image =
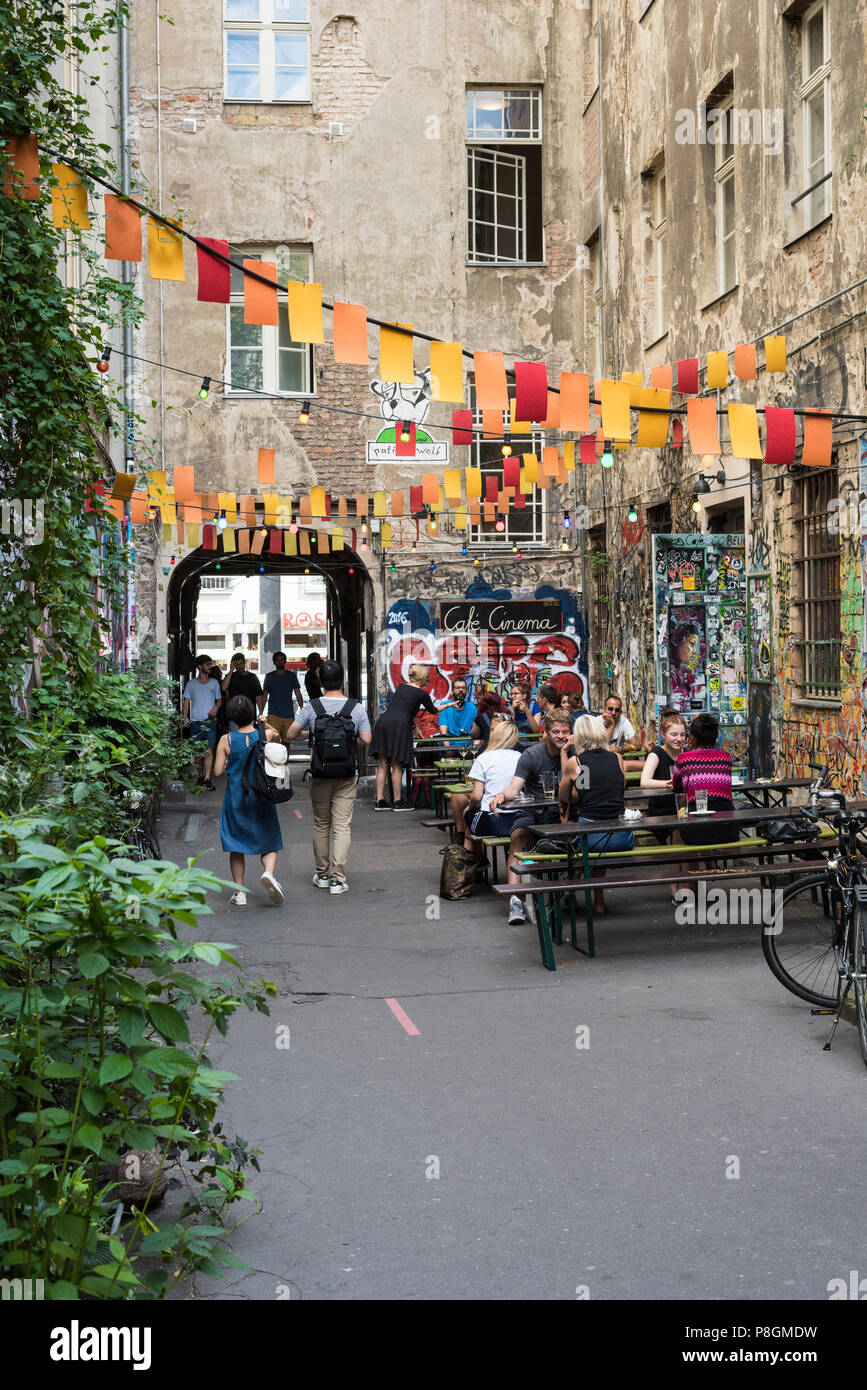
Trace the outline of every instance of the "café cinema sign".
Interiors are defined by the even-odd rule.
[[[562,613],[558,602],[546,600],[505,601],[464,601],[457,602],[439,602],[440,631],[444,634],[454,633],[475,634],[486,632],[494,634],[523,634],[534,636],[560,633],[562,629]]]

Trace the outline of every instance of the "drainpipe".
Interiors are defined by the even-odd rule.
[[[129,146],[129,108],[130,104],[129,71],[130,66],[128,17],[123,5],[118,5],[118,30],[119,130],[121,185],[122,194],[131,194],[131,176]],[[133,377],[133,329],[129,316],[125,312],[122,331],[124,424],[123,444],[125,473],[134,472],[134,417],[135,407]],[[125,663],[128,670],[132,663],[132,645],[131,629],[135,614],[135,577],[132,571],[126,581],[126,642]],[[124,504],[124,528],[129,544],[129,562],[131,567],[135,565],[135,553],[132,543],[131,503],[127,500]],[[124,260],[121,265],[122,284],[131,285],[133,279],[132,264]]]

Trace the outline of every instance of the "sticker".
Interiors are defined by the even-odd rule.
[[[718,678],[709,678],[709,690],[712,692],[719,692],[720,686],[720,682]]]
[[[732,708],[735,710],[744,710],[744,698],[741,696],[735,696],[732,700]]]

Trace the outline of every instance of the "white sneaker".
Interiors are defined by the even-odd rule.
[[[526,923],[528,919],[527,913],[523,902],[517,895],[511,895],[509,902],[509,912],[508,925],[522,925]]]
[[[349,886],[347,882],[343,881],[332,880],[330,883],[330,895],[336,895],[343,894],[349,890]]]
[[[266,871],[260,876],[260,881],[265,888],[272,902],[278,905],[282,903],[284,898],[283,891],[281,886],[270,872]]]
[[[327,874],[323,875],[316,873],[313,877],[312,882],[315,887],[322,889],[327,889],[330,887],[331,881]]]
[[[236,890],[229,899],[229,904],[237,906],[246,906],[247,902],[246,893],[241,890]]]

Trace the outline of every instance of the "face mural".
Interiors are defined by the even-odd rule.
[[[386,662],[389,692],[408,679],[409,667],[417,661],[429,667],[428,689],[435,701],[449,697],[454,679],[466,678],[469,688],[468,699],[475,703],[486,693],[498,694],[508,703],[515,682],[530,683],[534,698],[539,686],[551,681],[561,693],[578,692],[588,701],[586,633],[583,617],[571,593],[547,589],[537,592],[536,598],[557,598],[563,613],[563,631],[536,636],[522,633],[441,633],[438,626],[436,600],[395,602],[388,614]]]

